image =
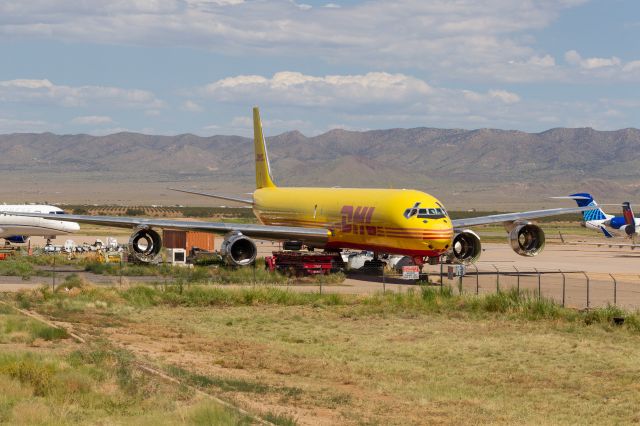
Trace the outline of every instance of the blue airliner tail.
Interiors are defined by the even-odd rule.
[[[599,208],[597,203],[594,199],[592,195],[588,193],[578,193],[574,194],[571,194],[568,198],[574,199],[579,207],[590,206],[594,206],[594,210],[583,211],[583,220],[586,222],[597,220],[605,220],[607,217],[603,211]]]

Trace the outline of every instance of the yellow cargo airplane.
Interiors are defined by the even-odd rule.
[[[451,261],[469,263],[477,260],[481,252],[480,237],[466,227],[494,223],[503,223],[514,251],[522,256],[534,256],[543,249],[545,240],[542,229],[531,223],[530,219],[569,213],[583,212],[586,208],[562,208],[485,216],[467,219],[451,220],[441,202],[431,195],[417,190],[393,189],[279,187],[274,184],[272,176],[258,108],[253,109],[256,174],[256,189],[251,200],[208,193],[182,190],[178,191],[243,203],[251,205],[260,224],[215,223],[104,216],[58,215],[55,219],[106,226],[132,228],[133,232],[129,241],[130,251],[137,259],[148,262],[156,258],[162,247],[161,235],[153,228],[199,231],[226,234],[221,249],[228,263],[241,266],[253,263],[258,252],[252,238],[263,238],[282,241],[285,249],[300,249],[304,246],[332,251],[347,249],[369,250],[377,254],[398,254],[412,256],[415,263],[421,265],[427,259],[441,259],[444,254]],[[44,217],[48,215],[12,212],[13,215]]]

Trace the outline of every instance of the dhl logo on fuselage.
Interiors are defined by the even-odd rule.
[[[361,206],[354,207],[349,205],[344,205],[341,210],[342,221],[341,224],[341,231],[344,233],[348,233],[364,235],[365,233],[369,235],[377,235],[377,226],[370,226],[375,207]]]
[[[452,235],[452,229],[439,229],[409,228],[397,228],[373,225],[372,220],[375,208],[370,206],[357,206],[345,205],[340,209],[341,221],[336,224],[338,229],[344,234],[377,236],[381,237],[404,238],[415,238],[424,240],[437,239],[449,239]]]

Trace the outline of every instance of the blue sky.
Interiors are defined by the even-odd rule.
[[[250,134],[250,109],[260,104],[267,135],[297,129],[310,136],[335,128],[359,130],[396,127],[495,128],[541,131],[555,127],[592,127],[603,130],[640,126],[640,2],[629,0],[491,0],[311,1],[271,0],[131,0],[60,2],[49,0],[4,0],[0,5],[0,133],[22,132],[89,133],[98,135],[127,130],[157,134]]]

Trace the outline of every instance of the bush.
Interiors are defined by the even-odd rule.
[[[22,260],[22,258],[11,258],[0,262],[0,275],[9,276],[20,276],[23,280],[27,280],[35,274],[34,266],[29,263]]]
[[[23,356],[19,356],[11,354],[0,354],[0,374],[4,374],[20,381],[21,383],[30,385],[33,389],[36,396],[44,396],[50,393],[54,375],[56,370],[53,364],[44,362],[28,354]]]
[[[125,211],[125,215],[128,216],[141,216],[145,214],[145,210],[143,209],[129,208]]]
[[[62,289],[70,290],[74,288],[82,288],[88,285],[86,281],[76,273],[74,273],[65,277],[63,283],[56,288],[56,291],[60,291]]]

